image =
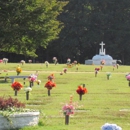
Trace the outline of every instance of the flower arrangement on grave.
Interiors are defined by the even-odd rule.
[[[6,63],[4,64],[8,63],[8,59],[7,58],[3,58],[3,63]]]
[[[0,63],[3,63],[3,61],[4,60],[0,59]]]
[[[55,83],[51,81],[47,81],[45,85],[45,87],[49,90],[50,90],[55,87],[56,87],[56,84]]]
[[[20,83],[16,81],[14,82],[13,82],[11,86],[15,92],[15,96],[17,96],[17,92],[21,90],[23,87],[24,86]]]
[[[55,57],[53,57],[53,61],[56,66],[57,63],[57,58]]]
[[[6,129],[10,130],[19,128],[19,129],[28,125],[29,123],[31,127],[35,123],[35,125],[39,123],[38,122],[39,118],[34,121],[34,118],[29,118],[29,119],[28,121],[28,116],[30,117],[34,117],[34,113],[35,114],[39,116],[39,114],[40,114],[38,110],[31,109],[27,109],[25,103],[20,102],[17,98],[12,98],[11,96],[7,97],[3,96],[5,97],[0,97],[0,111],[1,119],[0,119],[2,126],[0,126],[1,129],[8,130]],[[25,116],[26,114],[27,116]],[[21,123],[22,121],[22,125]]]
[[[49,62],[47,61],[45,61],[46,68],[47,67],[49,66]]]
[[[24,62],[26,61],[22,60],[19,62],[23,65],[26,63]]]
[[[24,89],[26,93],[26,100],[29,100],[29,95],[31,90],[32,92],[32,88],[31,87],[27,87]]]
[[[105,64],[105,60],[101,60],[101,65],[104,65]]]
[[[64,114],[65,115],[69,115],[74,114],[74,110],[75,110],[74,106],[71,104],[65,104],[62,109]]]
[[[36,80],[37,85],[40,85],[41,84],[41,80]]]
[[[30,74],[28,78],[28,79],[30,83],[30,87],[31,87],[35,84],[34,83],[37,79],[37,74]]]
[[[101,128],[101,130],[121,130],[123,129],[119,126],[115,124],[105,123]]]
[[[81,85],[80,84],[76,90],[77,94],[79,94],[79,99],[82,100],[82,95],[86,94],[88,91],[86,87],[85,88],[85,84]]]
[[[33,74],[32,74],[28,77],[29,81],[33,82],[36,81],[37,77],[37,75]]]
[[[67,60],[67,64],[70,64],[71,63],[71,59],[69,57]]]
[[[56,85],[54,81],[53,82],[54,78],[54,74],[52,74],[48,76],[48,81],[46,82],[44,87],[48,89],[48,96],[50,96],[50,90],[54,87],[56,87]]]
[[[67,73],[67,68],[64,68],[63,71],[65,73]]]
[[[29,63],[32,63],[32,60],[28,60]]]
[[[54,78],[54,74],[52,74],[48,76],[48,80],[52,81]]]
[[[127,81],[128,81],[130,87],[130,74],[127,74],[126,77]]]
[[[18,65],[18,68],[17,66],[16,70],[18,76],[22,71],[21,67]]]
[[[77,63],[76,59],[73,63],[76,65]]]
[[[56,87],[56,84],[54,83],[55,82],[50,80],[46,82],[44,87],[48,89],[48,96],[50,96],[50,90],[55,87]]]
[[[96,77],[100,69],[101,68],[95,68],[95,77]]]
[[[65,116],[65,124],[68,125],[69,123],[69,116],[72,114],[74,114],[75,107],[72,102],[73,97],[71,95],[70,97],[70,102],[65,104],[62,108],[63,113]]]
[[[106,74],[107,76],[108,81],[111,75],[110,71],[109,73],[108,71]]]

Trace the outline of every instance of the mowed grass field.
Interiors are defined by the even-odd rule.
[[[41,112],[38,126],[32,127],[26,127],[19,130],[100,130],[100,127],[106,123],[114,123],[122,127],[123,130],[130,130],[130,87],[128,86],[128,82],[124,76],[130,72],[130,66],[118,66],[120,67],[113,70],[113,66],[105,66],[99,72],[96,78],[95,75],[94,69],[101,66],[91,65],[84,65],[82,64],[78,66],[78,71],[76,65],[71,68],[67,68],[66,64],[59,64],[55,65],[53,64],[49,64],[48,69],[44,63],[33,64],[35,63],[20,65],[22,69],[22,73],[19,75],[29,75],[34,73],[38,70],[38,78],[43,82],[38,86],[35,82],[30,95],[29,100],[26,100],[26,96],[24,88],[18,92],[18,96],[14,96],[14,92],[11,87],[11,79],[7,79],[7,82],[5,82],[3,77],[7,74],[11,76],[17,75],[16,70],[18,63],[9,63],[5,64],[1,63],[0,66],[0,96],[10,96],[14,98],[18,98],[22,102],[26,103],[26,108],[37,110]],[[62,108],[64,104],[68,103],[70,99],[70,95],[74,96],[73,97],[73,102],[79,106],[76,109],[75,114],[70,116],[69,125],[65,125],[65,117],[62,112]],[[56,88],[51,89],[51,96],[48,96],[47,90],[44,86],[48,79],[46,78],[53,73],[55,78]],[[76,92],[77,87],[81,84],[86,84],[86,89],[87,87],[88,93],[82,96],[82,100],[79,100],[79,96]],[[63,67],[68,69],[67,74],[60,75],[60,72],[63,71]],[[111,76],[109,80],[107,80],[106,72],[111,72]],[[27,78],[24,87],[30,86]],[[23,84],[23,79],[14,79],[18,81]]]

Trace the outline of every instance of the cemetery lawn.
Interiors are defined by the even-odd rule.
[[[19,130],[100,130],[100,127],[106,123],[113,123],[119,125],[124,130],[130,130],[130,87],[128,86],[128,82],[125,77],[126,74],[130,72],[130,66],[119,66],[119,68],[114,68],[113,72],[113,66],[104,66],[102,71],[100,70],[96,78],[95,76],[94,69],[101,66],[91,65],[82,65],[82,64],[78,66],[78,70],[76,70],[76,65],[71,68],[67,68],[66,64],[59,64],[55,65],[50,63],[48,68],[43,64],[39,63],[39,64],[29,63],[21,65],[22,71],[21,75],[27,76],[38,71],[38,78],[43,82],[38,86],[35,82],[30,95],[29,100],[26,100],[26,95],[24,89],[20,90],[17,96],[14,96],[14,92],[11,87],[11,80],[7,78],[7,82],[5,82],[3,77],[8,76],[13,76],[17,75],[16,70],[18,63],[9,63],[5,64],[1,63],[0,66],[0,96],[10,96],[14,98],[18,98],[18,100],[26,104],[26,108],[37,110],[41,112],[38,126],[30,127],[26,127]],[[63,115],[62,108],[66,103],[69,103],[70,95],[74,96],[72,101],[78,104],[75,114],[70,116],[69,125],[65,125],[65,116]],[[47,90],[44,86],[47,81],[47,77],[53,73],[55,78],[56,88],[51,89],[51,96],[47,96]],[[79,100],[79,96],[76,92],[77,87],[81,84],[85,84],[88,91],[88,93],[83,96],[81,101]],[[63,71],[63,67],[68,69],[67,74],[60,75],[60,72]],[[106,72],[111,72],[111,76],[109,80],[107,80]],[[27,78],[24,87],[30,86]],[[23,84],[23,79],[15,79],[15,81],[18,81]]]

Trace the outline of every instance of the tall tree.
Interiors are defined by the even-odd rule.
[[[29,55],[35,56],[35,52],[37,48],[41,47],[40,46],[45,48],[48,44],[52,40],[56,39],[62,27],[62,23],[61,22],[57,20],[57,16],[61,13],[62,9],[62,8],[65,4],[62,2],[57,2],[57,0],[7,0],[1,0],[0,3],[0,29],[1,27],[0,34],[0,42],[1,50],[4,51],[12,52],[20,54]]]
[[[85,58],[90,58],[97,53],[98,53],[99,43],[103,40],[106,44],[107,53],[111,55],[112,55],[112,57],[117,59],[121,58],[124,62],[124,63],[128,63],[129,58],[130,57],[125,54],[128,54],[128,50],[130,49],[129,40],[130,28],[128,25],[130,22],[130,7],[129,9],[130,1],[128,0],[124,0],[120,1],[116,0],[95,0],[69,0],[69,2],[64,8],[64,12],[60,15],[59,19],[63,22],[65,27],[61,32],[59,41],[55,41],[60,45],[56,48],[61,51],[59,55],[65,58],[67,57],[71,57],[73,58],[79,55],[81,59],[81,62],[84,62]],[[124,59],[124,55],[127,61],[125,62]]]

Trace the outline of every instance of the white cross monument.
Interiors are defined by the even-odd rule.
[[[105,49],[102,47],[105,45],[102,41],[99,45],[101,45],[101,49],[99,49],[99,55],[105,55]]]

